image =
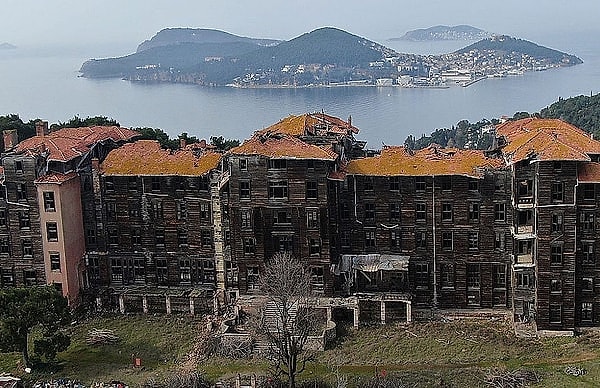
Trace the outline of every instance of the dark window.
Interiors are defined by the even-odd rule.
[[[363,189],[366,191],[372,191],[374,190],[373,179],[372,177],[364,177],[363,182]]]
[[[497,221],[505,221],[506,213],[505,208],[505,204],[503,203],[497,203],[495,204],[494,205],[494,220]]]
[[[375,218],[375,204],[373,203],[365,203],[364,208],[364,216],[366,221],[373,221]]]
[[[306,199],[317,199],[318,197],[318,185],[316,181],[309,181],[307,182],[306,183]]]
[[[583,241],[582,243],[583,263],[586,264],[592,264],[595,262],[594,245],[594,241]]]
[[[163,204],[161,200],[156,200],[152,202],[152,207],[153,215],[155,220],[159,220],[163,218]]]
[[[285,159],[269,159],[269,169],[286,169],[287,167],[287,160]]]
[[[105,178],[105,190],[108,192],[112,192],[115,190],[115,186],[113,177],[109,176],[108,176],[106,177]]]
[[[288,199],[288,184],[287,180],[280,180],[278,181],[268,181],[268,194],[270,199]]]
[[[161,181],[160,177],[151,177],[151,190],[154,191],[160,191],[161,189]]]
[[[416,248],[426,248],[427,244],[427,239],[426,232],[422,231],[418,231],[416,232],[415,233],[415,242]]]
[[[563,195],[564,195],[563,190],[564,192],[564,184],[561,182],[554,182],[553,184],[552,182],[551,193],[551,197],[552,201],[558,202],[562,202],[564,198]]]
[[[130,202],[129,205],[129,216],[133,218],[138,218],[141,216],[140,207],[140,203],[138,202]]]
[[[580,221],[584,232],[590,232],[595,230],[595,224],[594,219],[595,214],[592,212],[584,212],[580,213]]]
[[[401,247],[401,234],[399,231],[393,230],[391,231],[390,232],[390,248],[395,249],[397,249]]]
[[[155,245],[158,246],[164,247],[165,243],[165,233],[164,229],[156,229],[155,232]]]
[[[37,275],[35,270],[23,270],[24,285],[28,286],[32,286],[37,284]]]
[[[524,288],[534,288],[534,279],[533,274],[522,272],[516,272],[517,287]]]
[[[493,288],[496,289],[502,289],[506,288],[506,265],[504,264],[494,264],[493,267]]]
[[[187,220],[188,212],[187,203],[184,199],[180,201],[176,202],[176,206],[177,218],[179,220]]]
[[[417,221],[422,221],[426,220],[426,204],[424,203],[416,203],[415,206],[416,210],[415,217]]]
[[[473,191],[478,191],[479,189],[479,181],[471,178],[468,182],[468,190]]]
[[[168,281],[168,264],[166,259],[157,259],[156,262],[156,268],[157,280],[158,284],[165,285]]]
[[[141,230],[136,228],[137,229],[132,229],[131,235],[132,243],[132,244],[137,245],[143,244],[142,243],[142,241]]]
[[[52,251],[49,255],[51,271],[56,272],[60,272],[61,270],[61,262],[59,253],[53,252]]]
[[[324,272],[323,267],[311,267],[310,270],[311,279],[311,283],[313,286],[317,286],[318,288],[322,288],[324,284]]]
[[[561,323],[562,319],[562,306],[560,305],[550,305],[549,308],[549,323],[553,324],[557,324]]]
[[[54,241],[58,241],[58,230],[57,223],[55,222],[47,222],[46,224],[47,240],[52,242]]]
[[[274,238],[275,242],[275,247],[281,252],[292,252],[293,248],[293,237],[290,235],[282,235]]]
[[[416,263],[415,266],[415,284],[417,288],[425,289],[429,287],[429,279],[428,264],[426,263]]]
[[[15,282],[14,269],[12,268],[4,268],[2,269],[1,270],[1,274],[0,285],[7,286],[15,286]]]
[[[28,257],[32,257],[33,255],[33,245],[31,240],[22,240],[22,250],[23,256]]]
[[[201,238],[202,246],[207,247],[212,247],[213,240],[212,238],[211,231],[209,230],[202,230],[201,233]]]
[[[0,253],[5,254],[9,254],[10,256],[10,241],[8,236],[1,236],[0,239]]]
[[[274,224],[279,225],[284,225],[291,224],[291,213],[287,210],[276,210],[274,213]]]
[[[107,202],[106,205],[106,211],[107,219],[113,221],[115,221],[117,217],[117,207],[115,202]]]
[[[209,177],[205,175],[206,176],[201,176],[198,181],[198,189],[202,191],[209,191],[210,181]]]
[[[137,177],[133,176],[129,176],[128,179],[128,190],[133,191],[137,191],[138,187],[137,181]]]
[[[118,245],[119,243],[119,233],[117,229],[113,228],[112,228],[108,230],[108,243],[111,245]]]
[[[425,191],[426,189],[426,178],[424,177],[415,177],[415,187],[416,191]]]
[[[23,162],[18,160],[19,161],[15,161],[15,169],[17,173],[23,173]]]
[[[29,211],[25,210],[21,210],[20,212],[19,210],[19,225],[21,229],[25,229],[30,228],[30,222]]]
[[[494,185],[495,191],[502,192],[505,190],[505,178],[504,174],[498,173],[500,174],[495,174],[494,179]]]
[[[205,202],[201,202],[199,205],[200,217],[201,220],[210,220],[210,204]]]
[[[550,282],[550,292],[553,293],[561,293],[562,291],[562,285],[560,280],[558,279],[552,279]]]
[[[520,254],[531,254],[532,252],[532,241],[530,240],[518,240],[517,245],[517,253]]]
[[[187,179],[183,177],[173,177],[174,181],[175,189],[179,191],[185,191],[187,183]]]
[[[310,239],[309,237],[309,253],[312,255],[319,255],[321,252],[321,243],[319,238],[315,238],[311,237]]]
[[[188,244],[188,234],[187,230],[181,229],[179,230],[178,231],[178,245],[181,246],[187,246]]]
[[[257,266],[248,266],[247,269],[247,286],[249,290],[256,289],[260,288],[259,287],[259,267]]]
[[[557,171],[558,171],[562,170],[562,162],[560,161],[553,161],[553,169]]]
[[[306,165],[307,165],[307,169],[310,170],[314,170],[315,166],[315,161],[311,159],[312,160],[307,160]]]
[[[563,214],[561,213],[554,213],[553,215],[552,213],[552,218],[551,231],[554,232],[561,232],[563,229]]]
[[[447,191],[452,190],[452,180],[450,176],[443,176],[439,178],[440,182],[440,186],[442,190],[446,190]]]
[[[391,203],[389,206],[389,217],[391,221],[399,221],[401,217],[401,208],[399,203]]]
[[[17,200],[27,200],[27,187],[25,183],[17,183],[16,190],[17,190],[16,195],[17,193]]]
[[[375,231],[365,231],[365,247],[374,247],[376,246],[376,242]]]
[[[586,278],[582,278],[582,288],[581,286],[582,291],[591,292],[593,292],[594,288],[594,283],[593,278],[589,277],[584,277]]]
[[[255,252],[255,242],[254,238],[250,237],[246,237],[243,239],[244,253],[247,254],[254,254]]]
[[[518,182],[517,184],[517,188],[518,196],[521,197],[532,197],[533,195],[533,181],[529,179],[530,180],[523,180]]]
[[[590,183],[586,184],[583,184],[583,199],[586,200],[594,200],[595,198],[595,185],[593,184],[588,184]]]
[[[470,250],[474,250],[478,249],[479,245],[479,236],[478,232],[474,231],[476,232],[469,232],[468,235],[468,247]]]
[[[310,229],[317,229],[319,225],[318,214],[318,209],[307,209],[307,228]]]
[[[562,263],[563,255],[563,245],[561,244],[553,244],[551,247],[551,264],[560,264]]]
[[[45,191],[43,192],[44,210],[47,212],[52,212],[56,211],[55,204],[54,192],[50,191]]]
[[[441,218],[444,221],[451,221],[453,218],[453,207],[451,203],[443,203],[442,205]]]
[[[247,228],[252,228],[252,224],[251,219],[252,211],[248,209],[243,209],[240,214],[241,220],[241,227],[246,229]]]
[[[343,248],[347,248],[351,247],[351,232],[347,231],[343,231],[341,234],[340,241],[341,245]]]
[[[390,190],[395,191],[399,191],[401,187],[400,181],[400,177],[398,176],[393,176],[389,178],[389,182]]]
[[[190,283],[191,281],[191,260],[188,258],[180,258],[179,261],[179,266],[180,282],[185,283]]]
[[[96,244],[97,239],[96,238],[96,231],[93,229],[87,229],[86,232],[86,240],[88,244]]]
[[[226,278],[228,285],[235,286],[233,285],[237,286],[239,275],[239,270],[238,266],[236,262],[226,261]]]
[[[7,208],[0,208],[0,227],[3,227],[8,225],[7,215],[8,213],[6,209]]]
[[[239,169],[242,171],[247,171],[247,159],[239,159]]]
[[[581,304],[581,320],[585,322],[592,322],[593,320],[593,303],[589,302],[585,302]]]
[[[467,288],[470,289],[478,289],[480,286],[480,265],[471,263],[467,265]]]
[[[468,217],[469,221],[475,222],[479,221],[480,205],[479,203],[474,202],[470,202],[469,204]]]
[[[455,285],[454,282],[454,268],[453,264],[449,263],[442,263],[440,267],[440,279],[442,288],[453,289]]]
[[[447,250],[452,250],[453,248],[453,233],[451,232],[442,232],[442,249]]]

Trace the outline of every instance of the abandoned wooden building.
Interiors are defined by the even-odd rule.
[[[286,251],[304,262],[311,275],[313,288],[329,318],[347,311],[354,321],[410,321],[416,309],[426,309],[512,312],[515,321],[532,322],[538,330],[568,331],[600,324],[599,267],[595,258],[600,176],[600,143],[576,127],[559,120],[523,119],[497,125],[495,148],[486,151],[431,147],[414,151],[400,146],[385,146],[381,151],[367,151],[350,119],[346,121],[321,113],[287,117],[267,128],[257,131],[239,146],[223,154],[204,142],[180,147],[177,151],[163,150],[156,141],[135,140],[136,132],[116,127],[65,129],[49,133],[42,123],[36,136],[20,143],[6,134],[0,207],[0,285],[56,284],[74,305],[87,298],[99,307],[124,311],[199,313],[233,303],[242,303],[245,296],[258,293],[258,279],[267,261],[275,252]]]

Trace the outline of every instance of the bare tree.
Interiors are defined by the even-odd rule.
[[[277,375],[287,375],[289,388],[295,387],[296,376],[304,371],[307,362],[311,360],[313,356],[306,346],[309,336],[315,332],[318,324],[318,320],[312,305],[311,277],[306,267],[298,260],[288,253],[277,253],[267,264],[264,272],[260,278],[260,286],[265,295],[265,302],[262,309],[259,327],[261,333],[268,341],[269,345],[270,359]]]

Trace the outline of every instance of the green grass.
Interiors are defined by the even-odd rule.
[[[75,379],[88,383],[99,381],[107,382],[116,379],[135,385],[150,378],[160,378],[181,365],[192,348],[199,323],[187,317],[149,316],[116,316],[112,317],[98,318],[73,325],[69,330],[72,336],[72,344],[65,352],[59,353],[57,370],[53,370],[52,376]],[[121,339],[118,343],[107,345],[87,345],[86,340],[89,329],[111,329]],[[0,372],[12,372],[22,376],[19,354],[1,354]],[[52,377],[49,371],[35,371],[27,378],[33,380]],[[142,359],[143,368],[132,368],[133,355]]]
[[[358,379],[372,377],[375,371],[385,369],[389,377],[397,377],[409,385],[424,386],[439,386],[441,381],[454,386],[482,386],[489,371],[493,368],[512,370],[525,369],[534,371],[542,377],[541,387],[565,386],[572,387],[600,386],[600,335],[593,332],[576,337],[529,339],[515,338],[509,323],[496,321],[466,321],[440,323],[414,323],[408,326],[396,325],[366,327],[356,330],[340,325],[341,335],[329,350],[318,354],[316,359],[301,376],[301,379],[321,379],[334,382],[336,372],[347,377],[350,386],[355,385]],[[151,316],[112,316],[81,322],[71,327],[72,345],[58,357],[60,369],[54,372],[54,376],[76,379],[84,382],[121,380],[135,386],[151,378],[160,379],[169,374],[178,373],[192,348],[194,340],[204,326],[200,321],[185,317]],[[197,365],[198,370],[211,380],[232,379],[237,375],[264,374],[268,373],[268,363],[261,359],[232,360],[223,358],[212,358]],[[93,328],[113,330],[121,339],[119,343],[112,345],[89,346],[85,342],[87,332]],[[19,372],[20,354],[0,354],[0,372]],[[564,374],[566,365],[574,365],[587,369],[587,375],[575,377]],[[144,368],[132,369],[132,354],[142,358]],[[48,372],[35,372],[31,379],[49,378]]]

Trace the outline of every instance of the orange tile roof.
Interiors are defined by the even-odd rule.
[[[139,140],[133,143],[129,143],[111,151],[101,165],[101,171],[106,175],[166,175],[197,176],[204,175],[217,167],[223,154],[211,151],[197,152],[188,148],[172,152],[162,148],[158,142],[153,140]]]
[[[209,151],[199,152],[188,148],[173,152],[163,149],[156,140],[139,140],[133,143],[129,143],[111,151],[104,160],[100,168],[104,175],[171,175],[194,176],[204,175],[217,167],[222,157],[220,153]]]
[[[79,176],[76,172],[72,172],[65,174],[52,172],[54,173],[44,175],[36,179],[34,183],[53,183],[60,184],[70,180]]]
[[[504,137],[508,143],[502,150],[509,163],[513,163],[530,158],[541,161],[563,160],[590,161],[589,154],[600,154],[600,142],[593,139],[589,134],[578,128],[561,120],[555,119],[548,119],[528,118],[520,120],[507,122],[500,125],[496,128],[497,135]]]
[[[261,134],[274,133],[285,134],[298,137],[301,136],[323,134],[331,133],[338,134],[345,134],[349,131],[355,134],[359,132],[358,128],[354,127],[350,123],[333,116],[322,113],[308,113],[298,116],[291,115],[268,127],[257,132]]]
[[[19,153],[23,152],[32,155],[39,155],[48,151],[48,159],[52,160],[65,162],[82,155],[88,152],[94,144],[111,139],[116,142],[129,140],[140,135],[135,131],[115,126],[92,126],[94,127],[70,128],[65,128],[55,131],[43,136],[35,136],[20,142],[17,146],[15,151]]]
[[[379,155],[350,161],[347,166],[347,173],[351,175],[390,176],[427,176],[460,175],[478,178],[482,177],[486,169],[495,169],[504,167],[504,162],[499,158],[491,158],[486,156],[482,150],[467,150],[452,148],[442,148],[436,144],[424,149],[412,152],[401,146],[386,146]]]
[[[584,163],[580,163],[578,166],[578,181],[584,183],[600,183],[600,163],[594,162],[588,162]]]
[[[338,155],[330,148],[309,144],[293,136],[265,134],[255,134],[253,137],[245,141],[241,145],[230,150],[229,153],[236,155],[260,155],[272,158],[293,159],[302,159],[335,160]]]

